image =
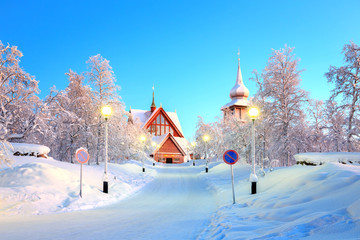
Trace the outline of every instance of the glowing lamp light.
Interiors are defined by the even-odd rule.
[[[104,106],[101,111],[102,115],[105,117],[109,117],[110,116],[112,111],[110,107],[108,106]]]
[[[205,142],[209,141],[210,137],[208,135],[204,135],[203,138],[203,139]]]
[[[249,114],[251,119],[256,119],[256,118],[259,114],[259,110],[255,107],[253,107],[249,109]]]
[[[155,142],[152,142],[151,144],[154,148],[157,144]]]
[[[196,142],[191,142],[191,144],[194,148],[196,146]]]
[[[140,139],[143,143],[146,139],[146,137],[145,136],[141,136]]]

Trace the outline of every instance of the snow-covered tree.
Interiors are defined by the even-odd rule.
[[[329,144],[329,151],[333,151],[340,152],[345,150],[346,148],[346,143],[345,128],[346,124],[345,119],[345,112],[343,108],[337,106],[337,102],[333,101],[330,100],[326,102],[325,121],[325,127],[327,134],[327,141]]]
[[[264,70],[262,75],[264,79],[263,88],[264,86],[264,93],[268,100],[271,118],[270,121],[272,128],[272,134],[273,138],[272,151],[282,158],[283,165],[290,165],[291,158],[295,150],[292,146],[291,140],[293,137],[294,131],[293,131],[299,120],[303,118],[302,104],[307,100],[307,93],[299,87],[301,81],[300,76],[301,70],[298,70],[299,59],[296,59],[293,53],[294,48],[290,48],[285,45],[285,48],[273,51]]]
[[[329,71],[325,75],[330,83],[335,85],[332,91],[331,101],[338,97],[342,97],[342,103],[339,107],[343,108],[346,112],[346,120],[347,124],[346,135],[346,147],[348,152],[359,150],[355,147],[359,144],[360,133],[359,128],[360,124],[358,119],[360,118],[360,51],[360,47],[353,42],[345,45],[342,51],[344,58],[345,65],[341,67],[330,66]]]
[[[7,131],[5,127],[0,123],[0,166],[4,164],[10,165],[12,161],[11,154],[12,147],[10,143],[5,139],[7,134]]]
[[[116,80],[112,68],[109,63],[109,61],[104,58],[99,54],[89,58],[89,60],[87,61],[89,72],[86,73],[89,81],[93,87],[94,98],[96,107],[95,110],[98,114],[98,124],[95,129],[95,133],[97,137],[96,152],[96,163],[99,164],[99,159],[102,147],[104,140],[103,128],[102,126],[104,121],[101,115],[101,108],[106,104],[119,102],[120,98],[116,91],[120,88],[114,84]]]
[[[0,123],[7,131],[6,139],[10,141],[18,141],[27,137],[31,133],[37,125],[37,113],[41,106],[41,102],[37,95],[39,93],[38,84],[34,77],[24,71],[20,66],[20,58],[24,55],[17,48],[16,46],[5,45],[4,46],[0,40]]]
[[[324,132],[325,126],[325,110],[326,112],[325,106],[323,101],[314,99],[309,99],[309,104],[308,111],[310,118],[311,124],[310,122],[311,133],[309,133],[309,143],[310,147],[309,151],[320,152],[329,151],[328,146],[329,146],[326,142],[326,136]]]

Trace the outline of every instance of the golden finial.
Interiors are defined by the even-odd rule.
[[[238,54],[237,52],[238,56],[238,60],[240,63],[240,49],[238,47]]]

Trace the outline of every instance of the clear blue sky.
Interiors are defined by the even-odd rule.
[[[64,73],[71,69],[80,73],[86,71],[86,62],[89,57],[99,53],[110,61],[121,89],[120,94],[127,108],[142,109],[150,109],[153,83],[155,84],[156,104],[162,103],[165,110],[172,111],[177,110],[185,135],[189,139],[193,138],[198,115],[203,116],[206,121],[213,121],[220,113],[220,108],[230,100],[229,93],[235,82],[237,67],[237,49],[240,48],[242,73],[245,84],[253,95],[256,90],[255,84],[248,81],[254,68],[261,72],[265,65],[272,49],[278,49],[286,45],[296,48],[295,53],[301,60],[300,65],[305,71],[302,75],[302,87],[311,92],[311,98],[327,99],[331,88],[324,76],[330,65],[338,66],[342,64],[341,48],[351,40],[360,45],[359,17],[360,1],[306,1],[302,0],[286,1],[199,1],[195,0],[169,1],[129,1],[12,1],[1,1],[0,30],[0,40],[5,44],[17,45],[24,55],[21,65],[40,82],[41,98],[49,94],[49,88],[54,85],[59,89],[64,89],[68,83]]]

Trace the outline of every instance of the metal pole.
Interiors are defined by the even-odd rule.
[[[84,164],[80,164],[80,194],[79,194],[82,199],[82,165]]]
[[[206,164],[206,174],[208,171],[208,161],[207,148],[207,142],[205,142],[205,146],[206,150],[205,152]]]
[[[108,193],[108,177],[107,170],[108,164],[107,166],[108,160],[108,119],[109,118],[105,117],[105,167],[104,176],[103,187],[103,191],[104,193]]]
[[[231,166],[231,170],[232,184],[233,199],[233,204],[235,204],[235,198],[234,183],[234,178],[233,169],[233,165],[229,165]]]
[[[251,146],[252,144],[252,171],[253,177],[256,177],[255,170],[255,119],[252,119],[252,141]],[[255,179],[252,179],[251,194],[256,194],[256,181],[253,180]]]

